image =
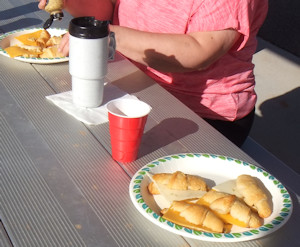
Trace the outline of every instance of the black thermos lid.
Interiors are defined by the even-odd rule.
[[[71,35],[78,38],[89,39],[94,39],[101,38],[105,37],[109,35],[109,21],[103,21],[97,20],[93,17],[79,17],[71,20],[69,26],[69,31],[70,35]]]

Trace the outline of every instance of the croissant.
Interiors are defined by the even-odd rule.
[[[6,51],[10,57],[16,57],[21,56],[29,58],[48,58],[63,57],[65,56],[58,51],[58,46],[63,36],[55,36],[51,37],[50,33],[46,30],[42,29],[32,33],[27,33],[16,37],[13,41],[14,43],[17,42],[16,44],[5,48],[5,52]]]
[[[248,227],[255,228],[259,227],[263,224],[263,220],[257,214],[257,213],[252,211],[250,207],[241,200],[235,196],[227,193],[211,190],[205,194],[197,203],[204,203],[209,206],[209,208],[215,212],[224,220],[229,223],[238,225],[242,227]]]
[[[198,204],[191,203],[184,201],[174,201],[170,208],[162,210],[163,218],[164,218],[176,224],[184,226],[190,228],[202,231],[203,230],[212,232],[216,232],[220,233],[225,231],[224,226],[225,228],[224,222],[206,207]]]
[[[166,185],[169,189],[178,190],[195,190],[207,191],[207,186],[204,180],[197,176],[191,175],[187,175],[182,172],[178,171],[176,171],[176,172],[172,174],[168,173],[161,173],[153,175],[152,178],[155,182],[156,183],[152,182],[148,184],[148,189],[151,194],[160,194],[160,192],[155,183],[163,185]]]
[[[15,39],[19,41],[23,44],[29,46],[39,46],[39,42],[38,44],[37,40],[40,36],[43,31],[44,30],[40,30],[30,33],[26,33],[22,35],[15,37]]]
[[[58,51],[58,46],[56,45],[54,46],[53,46],[46,48],[43,49],[43,53],[41,55],[40,53],[40,58],[50,58],[63,57],[64,55]]]
[[[256,178],[249,175],[241,175],[237,178],[236,183],[236,189],[238,193],[242,195],[243,199],[247,205],[256,209],[260,217],[265,218],[270,216],[272,212],[272,208],[268,197],[264,190],[263,186],[259,184],[259,182]]]
[[[15,57],[21,56],[29,58],[36,58],[42,53],[38,50],[30,50],[17,46],[11,46],[4,49],[8,54],[9,56],[14,58]]]
[[[54,45],[59,45],[62,39],[62,36],[55,36],[51,37],[48,41],[47,40],[46,47],[56,46]]]
[[[36,41],[41,47],[45,47],[47,42],[51,37],[50,33],[46,30],[42,30],[42,32],[41,32],[39,37],[36,40]]]

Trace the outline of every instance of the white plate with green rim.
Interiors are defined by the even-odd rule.
[[[281,228],[288,220],[292,212],[292,200],[287,190],[281,182],[269,173],[262,169],[256,166],[240,160],[225,156],[209,154],[195,153],[182,153],[163,157],[153,161],[141,168],[132,178],[129,188],[130,197],[137,210],[146,218],[158,226],[171,232],[187,237],[205,241],[226,242],[234,242],[251,240],[263,237]],[[146,172],[154,173],[172,173],[176,171],[182,171],[183,173],[197,175],[205,179],[209,187],[225,182],[232,179],[236,179],[240,174],[247,174],[259,178],[264,184],[272,196],[273,210],[271,216],[265,219],[263,226],[256,228],[243,228],[234,226],[229,234],[217,233],[210,233],[193,230],[177,225],[162,218],[160,214],[160,209],[153,196],[149,194],[147,187],[150,180]]]
[[[4,49],[14,44],[14,37],[16,37],[27,33],[31,33],[39,30],[42,28],[31,28],[29,29],[21,29],[5,33],[0,36],[0,54],[9,57],[7,53]],[[41,64],[49,64],[65,62],[69,61],[69,57],[48,58],[28,58],[20,56],[21,57],[15,57],[12,59],[18,60],[23,62]],[[47,29],[51,36],[59,36],[64,34],[68,31],[66,29],[52,28]]]

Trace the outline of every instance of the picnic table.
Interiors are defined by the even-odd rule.
[[[133,95],[152,106],[152,110],[148,118],[137,161],[126,164],[118,163],[112,159],[108,121],[98,125],[88,125],[79,121],[47,100],[47,96],[71,90],[71,78],[69,71],[68,62],[45,64],[20,61],[1,55],[0,60],[0,160],[1,167],[0,204],[0,246],[147,246],[286,246],[300,246],[298,225],[299,221],[299,176],[291,172],[284,164],[274,167],[267,162],[263,164],[258,163],[146,75],[120,54],[117,53],[115,59],[109,63],[109,70],[106,78],[109,85],[117,88],[124,93]],[[130,196],[129,185],[136,172],[149,163],[162,157],[168,158],[180,154],[200,155],[205,154],[210,157],[231,157],[271,176],[286,189],[292,203],[289,219],[277,224],[285,224],[270,235],[267,230],[265,236],[244,242],[240,242],[237,234],[234,242],[220,241],[205,241],[176,234],[162,228],[145,218],[135,207]],[[38,10],[36,1],[26,0],[21,1],[3,0],[0,7],[0,32],[5,33],[24,28],[41,27],[48,14]],[[61,22],[54,23],[54,27],[67,28],[71,17],[67,15]]]

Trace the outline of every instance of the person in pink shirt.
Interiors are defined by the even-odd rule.
[[[111,19],[110,30],[115,33],[117,50],[131,60],[143,71],[236,144],[241,146],[250,132],[254,117],[254,109],[256,101],[255,82],[252,59],[257,44],[256,35],[266,16],[268,8],[268,0],[186,0],[182,1],[166,0],[99,0],[65,0],[65,7],[74,17],[85,16],[93,16],[97,19]],[[62,52],[66,55],[68,54],[68,36],[66,35],[60,47]],[[40,0],[39,8],[44,8],[46,1]]]

